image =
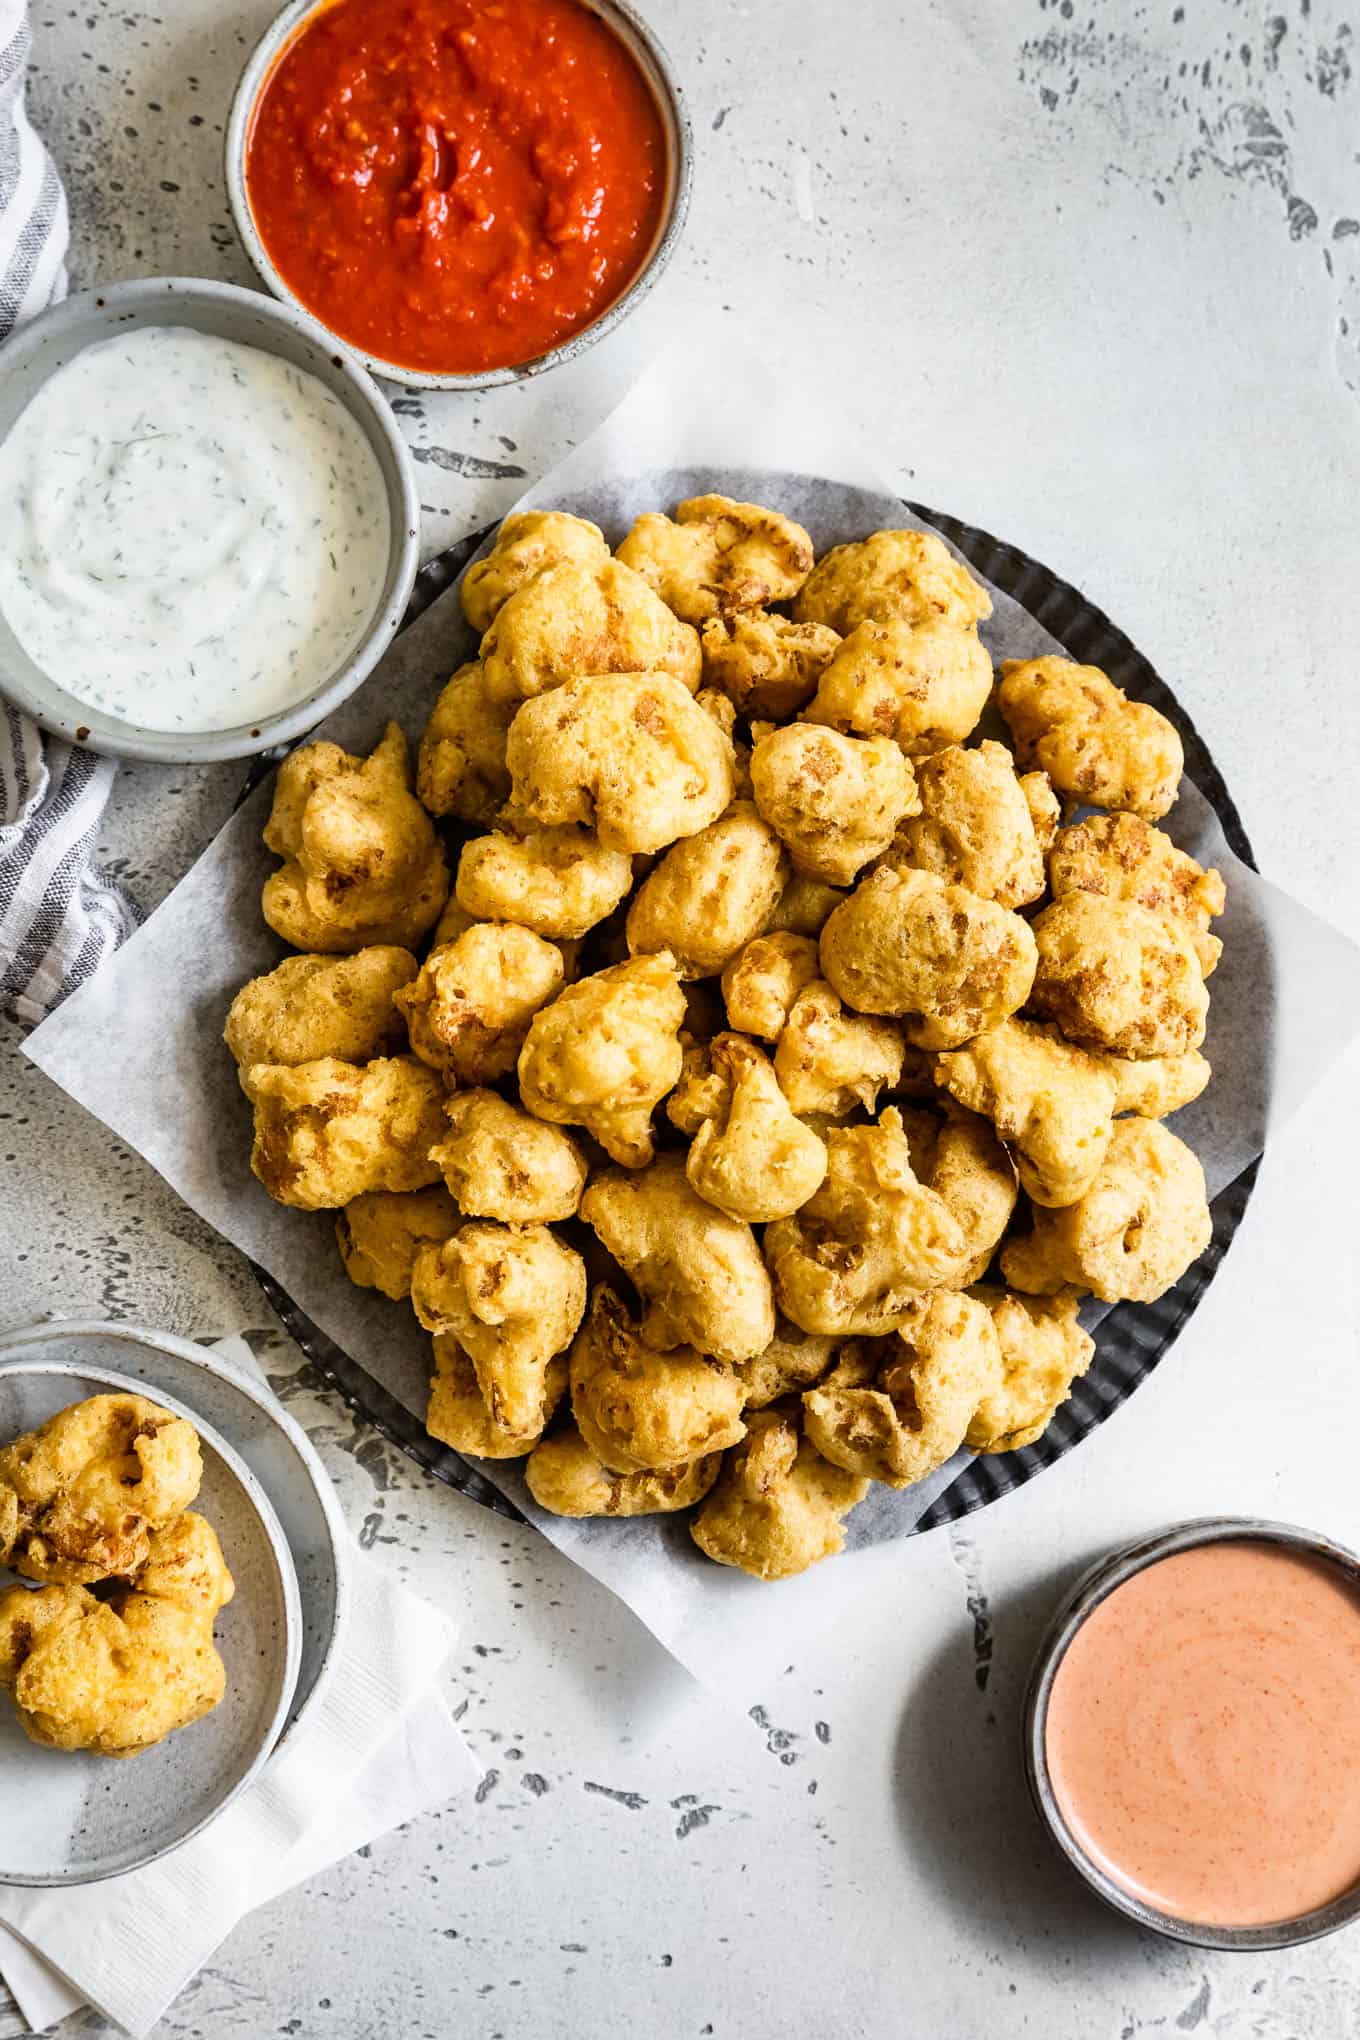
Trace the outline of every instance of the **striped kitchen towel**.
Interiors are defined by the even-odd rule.
[[[28,717],[0,699],[0,1008],[24,1024],[35,1024],[134,929],[139,915],[127,896],[101,875],[92,858],[96,835],[113,779],[114,764],[43,734]],[[21,323],[65,295],[68,220],[65,194],[52,159],[34,132],[25,112],[24,87],[30,47],[27,0],[0,0],[0,343]]]

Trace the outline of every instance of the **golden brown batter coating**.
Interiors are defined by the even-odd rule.
[[[228,1014],[223,1038],[241,1069],[260,1063],[295,1064],[327,1057],[361,1063],[403,1047],[403,1019],[393,1004],[393,994],[416,976],[419,966],[409,949],[376,944],[348,956],[306,955],[289,957],[272,971],[248,982],[235,997]]]
[[[445,946],[433,948],[413,983],[403,989],[397,1003],[406,1020],[413,1052],[450,1083],[475,1084],[491,1082],[513,1070],[533,1016],[560,991],[566,976],[561,952],[554,944],[526,928],[511,924],[476,923]]]
[[[821,975],[816,939],[784,931],[755,936],[733,957],[722,972],[722,989],[729,1026],[773,1043],[786,1026],[797,997]]]
[[[1072,1382],[1086,1371],[1095,1352],[1094,1342],[1078,1323],[1079,1296],[1070,1290],[1050,1297],[1019,1295],[997,1288],[979,1288],[973,1293],[989,1310],[999,1337],[1003,1367],[1001,1382],[980,1403],[968,1427],[966,1442],[973,1450],[990,1453],[1011,1451],[1033,1443],[1046,1429],[1059,1407],[1070,1398]]]
[[[812,570],[815,555],[809,534],[791,519],[764,507],[713,494],[688,499],[677,506],[674,521],[660,513],[643,513],[618,548],[618,558],[639,573],[676,615],[694,626],[719,615],[760,609],[795,596]]]
[[[936,1061],[937,1081],[962,1105],[990,1120],[1016,1153],[1022,1187],[1036,1203],[1056,1208],[1076,1201],[1090,1187],[1105,1157],[1116,1107],[1117,1086],[1107,1058],[1091,1055],[1066,1041],[1055,1027],[1012,1017],[976,1037],[962,1049],[940,1055]]]
[[[417,791],[421,802],[433,815],[451,815],[468,823],[490,824],[509,796],[510,777],[505,758],[507,736],[516,704],[493,701],[487,694],[481,662],[469,662],[457,670],[439,695],[419,745],[417,763]]]
[[[787,932],[815,938],[836,906],[847,896],[846,892],[795,872],[779,901],[768,925],[766,933]]]
[[[869,1482],[827,1462],[801,1432],[799,1415],[782,1407],[753,1413],[745,1440],[726,1456],[718,1481],[690,1527],[694,1541],[707,1556],[765,1581],[792,1577],[844,1548],[843,1518],[867,1494]]]
[[[532,1441],[541,1435],[561,1396],[565,1376],[564,1355],[584,1315],[587,1285],[582,1258],[542,1224],[509,1226],[475,1219],[441,1246],[425,1248],[416,1258],[410,1297],[418,1320],[430,1332],[451,1336],[470,1358],[490,1419],[501,1432]]]
[[[884,530],[856,542],[834,548],[820,559],[795,603],[794,612],[799,621],[824,623],[846,635],[865,621],[899,619],[916,626],[936,618],[964,630],[991,615],[991,597],[937,535],[916,530]]]
[[[830,1372],[842,1343],[830,1335],[806,1333],[788,1319],[778,1315],[774,1339],[762,1353],[740,1364],[736,1370],[742,1386],[746,1410],[761,1410],[781,1398],[811,1388]]]
[[[395,1301],[409,1296],[415,1257],[424,1247],[441,1244],[454,1234],[462,1220],[459,1210],[442,1186],[407,1193],[367,1192],[352,1200],[336,1217],[336,1234],[341,1257],[351,1281],[360,1287],[373,1287]]]
[[[698,632],[672,614],[643,579],[619,559],[569,560],[545,569],[511,595],[500,608],[482,640],[481,655],[488,697],[505,702],[528,700],[586,675],[664,673],[692,694],[699,684],[701,665]]]
[[[863,621],[845,638],[821,674],[816,695],[804,712],[805,720],[856,735],[890,737],[913,759],[923,758],[947,746],[961,744],[974,729],[990,697],[993,681],[991,659],[973,630],[936,618],[917,623],[903,617]]]
[[[376,943],[413,947],[438,919],[448,893],[448,870],[431,821],[413,793],[406,739],[397,724],[389,722],[382,740],[367,758],[351,755],[329,742],[314,742],[292,752],[279,767],[271,815],[263,833],[266,846],[285,861],[265,882],[261,906],[267,924],[295,949],[316,952],[352,952]]]
[[[627,1517],[676,1512],[702,1500],[715,1482],[721,1463],[721,1452],[665,1467],[618,1474],[602,1464],[573,1425],[542,1439],[526,1463],[525,1476],[530,1493],[539,1506],[565,1518]]]
[[[1032,923],[1039,958],[1030,999],[1035,1012],[1056,1022],[1068,1039],[1083,1047],[1130,1059],[1180,1056],[1199,1047],[1204,1039],[1209,999],[1192,942],[1165,920],[1136,905],[1076,891],[1049,905]]]
[[[786,845],[797,873],[830,885],[849,885],[865,864],[888,848],[899,822],[918,807],[913,770],[895,743],[885,738],[860,739],[809,724],[791,724],[759,739],[751,754],[751,778],[755,802],[766,821]]]
[[[1183,1108],[1204,1092],[1211,1075],[1211,1065],[1199,1051],[1193,1050],[1179,1056],[1133,1060],[1107,1056],[1100,1058],[1116,1084],[1115,1113],[1134,1113],[1145,1118],[1162,1119]]]
[[[1057,792],[1070,801],[1115,810],[1128,810],[1149,822],[1159,819],[1174,804],[1184,767],[1183,745],[1173,725],[1151,706],[1129,700],[1100,669],[1049,656],[1030,661],[1003,661],[997,704],[1013,735],[1020,765],[1045,770]]]
[[[901,1108],[913,1168],[921,1181],[939,1195],[962,1229],[967,1264],[959,1280],[966,1285],[982,1278],[1007,1228],[1019,1197],[1015,1165],[987,1119],[950,1105],[943,1121],[933,1111]]]
[[[756,610],[710,618],[700,629],[704,683],[720,688],[742,715],[788,720],[808,703],[816,691],[820,675],[842,641],[836,632],[816,623],[798,623],[771,611]]]
[[[438,1075],[414,1057],[394,1057],[356,1066],[325,1058],[292,1067],[257,1064],[242,1075],[255,1110],[255,1137],[250,1166],[271,1196],[281,1203],[306,1210],[342,1207],[367,1191],[415,1191],[438,1181],[439,1169],[428,1155],[444,1133],[444,1087]]]
[[[827,1171],[825,1144],[795,1116],[783,1096],[772,1064],[753,1043],[731,1032],[717,1036],[711,1046],[711,1062],[725,1083],[727,1098],[722,1110],[704,1121],[694,1136],[686,1162],[687,1179],[702,1198],[734,1218],[757,1224],[792,1215],[817,1191]]]
[[[665,952],[613,965],[566,988],[552,1004],[534,1018],[518,1062],[521,1101],[540,1119],[586,1128],[613,1159],[630,1168],[643,1168],[654,1152],[651,1118],[654,1108],[679,1079],[683,1063],[679,1034],[687,1012],[672,958]]]
[[[515,513],[503,519],[490,554],[468,567],[462,582],[461,603],[469,625],[483,635],[508,599],[549,567],[572,562],[590,566],[610,557],[602,531],[591,522],[558,510],[532,510]]]
[[[823,979],[817,979],[796,997],[775,1049],[774,1067],[788,1104],[798,1114],[841,1120],[859,1108],[872,1113],[882,1090],[895,1088],[902,1077],[906,1051],[901,1028],[894,1021],[864,1017],[848,1011],[837,993]]]
[[[569,1368],[572,1408],[582,1440],[601,1466],[615,1473],[663,1471],[710,1456],[739,1441],[744,1434],[741,1385],[732,1367],[681,1344],[663,1351],[645,1343],[614,1291],[601,1286],[594,1291],[588,1316],[572,1347]]]
[[[786,885],[790,867],[778,837],[749,801],[734,801],[717,821],[668,850],[636,892],[627,917],[627,939],[632,954],[666,950],[673,954],[682,978],[714,976],[766,925]]]
[[[884,861],[923,870],[1011,910],[1041,899],[1046,887],[1044,857],[1025,788],[1017,778],[1010,752],[987,739],[973,749],[951,746],[917,762],[916,776],[921,812],[902,821]]]
[[[449,1193],[466,1216],[498,1219],[507,1223],[545,1223],[564,1220],[576,1214],[587,1177],[587,1164],[577,1144],[556,1126],[548,1125],[487,1089],[473,1089],[449,1099],[445,1108],[451,1130],[447,1139],[431,1152],[441,1168]]]
[[[1217,869],[1205,869],[1161,831],[1132,813],[1094,815],[1057,835],[1048,863],[1054,900],[1078,890],[1137,905],[1163,919],[1192,941],[1204,978],[1212,972],[1222,951],[1222,942],[1208,931],[1210,920],[1224,911],[1227,890]]]
[[[435,1365],[426,1415],[426,1429],[432,1437],[461,1453],[492,1459],[523,1458],[534,1450],[540,1434],[522,1431],[493,1418],[471,1358],[452,1335],[435,1334],[432,1341]],[[550,1361],[544,1376],[544,1403],[555,1408],[565,1393],[567,1372],[565,1355]]]
[[[537,830],[499,830],[466,843],[460,857],[456,881],[457,905],[473,919],[514,923],[552,940],[577,940],[609,915],[628,893],[633,878],[630,856],[618,850],[605,848],[592,832],[576,825]]]

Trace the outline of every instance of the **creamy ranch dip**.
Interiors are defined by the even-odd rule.
[[[343,665],[374,616],[390,558],[390,514],[380,463],[359,425],[320,380],[264,351],[179,327],[147,327],[91,346],[54,373],[19,417],[0,447],[0,611],[33,662],[78,699],[122,720],[160,731],[208,732],[251,723],[303,699]]]

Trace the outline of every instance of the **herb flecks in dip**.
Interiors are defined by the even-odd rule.
[[[305,698],[338,670],[359,644],[380,600],[390,555],[389,501],[376,454],[343,403],[315,377],[263,351],[179,327],[144,327],[86,349],[50,376],[0,445],[0,611],[32,661],[83,703],[125,722],[158,731],[208,732],[252,724]]]
[[[301,302],[342,338],[385,361],[423,372],[462,373],[523,364],[597,319],[634,279],[654,241],[667,188],[667,143],[659,109],[637,61],[605,24],[575,0],[335,0],[309,17],[268,78],[254,112],[245,173],[252,216],[272,263]]]

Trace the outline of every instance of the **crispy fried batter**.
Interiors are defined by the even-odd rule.
[[[765,933],[787,932],[815,938],[836,906],[847,896],[846,892],[809,877],[795,873],[778,902]]]
[[[1183,745],[1173,725],[1151,706],[1129,700],[1100,669],[1049,656],[1029,661],[1003,661],[997,704],[1014,737],[1020,765],[1044,769],[1058,793],[1074,802],[1131,812],[1150,822],[1162,817],[1174,803],[1184,767]]]
[[[734,1218],[757,1224],[792,1215],[814,1194],[826,1175],[827,1159],[824,1143],[795,1116],[783,1096],[773,1066],[755,1045],[738,1034],[717,1035],[711,1046],[711,1062],[725,1083],[727,1095],[724,1107],[698,1127],[685,1164],[689,1181],[702,1198]]]
[[[1201,1094],[1209,1082],[1212,1067],[1197,1049],[1178,1056],[1132,1060],[1109,1056],[1099,1058],[1116,1082],[1115,1113],[1134,1113],[1149,1119],[1162,1119],[1185,1107]]]
[[[766,1350],[735,1369],[742,1384],[746,1410],[761,1410],[783,1397],[813,1387],[830,1372],[841,1345],[832,1335],[806,1333],[783,1316],[777,1316],[775,1336]]]
[[[916,779],[922,812],[901,822],[884,860],[925,871],[1013,910],[1042,898],[1046,884],[1043,852],[1024,787],[1016,776],[1010,752],[987,739],[971,750],[950,746],[916,763]]]
[[[413,1057],[394,1057],[356,1066],[325,1057],[295,1066],[255,1065],[243,1073],[244,1086],[255,1107],[255,1137],[250,1166],[271,1197],[299,1209],[339,1208],[368,1191],[413,1191],[438,1181],[439,1167],[429,1159],[430,1149],[442,1138],[444,1087],[438,1075]]]
[[[1079,1298],[1073,1290],[1042,1298],[988,1287],[973,1292],[991,1314],[1000,1342],[1003,1371],[999,1387],[982,1399],[967,1429],[966,1444],[976,1451],[995,1453],[1018,1449],[1037,1441],[1058,1409],[1070,1397],[1072,1382],[1086,1371],[1095,1352],[1094,1342],[1078,1323]]]
[[[608,1517],[623,1518],[680,1511],[703,1499],[715,1482],[721,1463],[720,1451],[669,1466],[624,1473],[613,1472],[602,1464],[573,1425],[553,1433],[536,1446],[525,1467],[526,1483],[535,1502],[552,1513],[571,1518]]]
[[[481,1389],[471,1357],[451,1334],[435,1334],[432,1341],[435,1366],[427,1408],[426,1429],[433,1438],[461,1453],[492,1459],[522,1458],[534,1450],[541,1434],[516,1428],[493,1417]],[[567,1368],[564,1355],[553,1359],[546,1368],[544,1403],[555,1408],[565,1393]]]
[[[784,1030],[796,999],[820,974],[817,944],[813,938],[784,931],[754,936],[729,962],[722,972],[722,989],[729,1026],[773,1043]]]
[[[707,1556],[765,1581],[794,1576],[844,1548],[843,1518],[867,1494],[869,1482],[830,1464],[801,1433],[798,1412],[773,1407],[752,1415],[746,1440],[727,1455],[716,1484],[691,1526],[692,1539]]]
[[[409,1296],[414,1261],[421,1248],[444,1243],[457,1229],[461,1221],[459,1209],[441,1186],[407,1193],[370,1192],[353,1199],[337,1216],[336,1233],[341,1257],[351,1281],[360,1287],[373,1287],[395,1301]]]
[[[507,600],[548,568],[572,561],[589,566],[606,560],[610,554],[602,532],[591,522],[558,510],[527,510],[504,518],[489,555],[468,567],[462,581],[461,602],[468,624],[481,635],[485,633]]]
[[[900,1027],[894,1021],[864,1017],[848,1011],[839,996],[823,979],[815,979],[795,1000],[775,1048],[774,1067],[788,1104],[797,1114],[842,1119],[858,1108],[873,1112],[881,1090],[895,1088],[902,1075],[906,1051]]]
[[[899,618],[913,626],[937,618],[963,630],[992,614],[991,598],[936,534],[914,530],[884,530],[857,542],[836,547],[821,558],[793,605],[799,621],[824,623],[846,635],[867,620],[886,621]]]
[[[805,706],[815,693],[821,673],[842,642],[836,632],[816,623],[797,623],[772,611],[758,610],[710,618],[700,629],[704,682],[722,689],[740,714],[786,720]]]
[[[565,1133],[507,1102],[494,1091],[475,1088],[448,1099],[446,1111],[451,1131],[448,1138],[431,1152],[459,1209],[471,1217],[493,1218],[508,1223],[542,1223],[564,1220],[576,1214],[587,1177],[587,1164],[577,1144]]]
[[[627,917],[627,939],[632,954],[667,950],[673,954],[682,978],[714,976],[767,924],[788,879],[789,865],[778,838],[749,801],[734,801],[717,821],[668,850],[636,892]]]
[[[272,971],[249,981],[237,994],[228,1013],[223,1039],[242,1070],[259,1063],[295,1064],[327,1057],[362,1063],[403,1046],[403,1021],[393,1002],[394,993],[416,976],[419,967],[413,954],[406,948],[376,944],[347,956],[305,955],[289,957]]]
[[[632,865],[627,853],[604,847],[593,833],[576,825],[536,830],[502,829],[469,842],[461,853],[456,880],[457,905],[475,920],[513,922],[549,939],[578,939],[608,916],[627,894],[632,882]]]
[[[482,640],[481,655],[488,697],[505,702],[528,700],[586,675],[664,673],[692,694],[699,684],[701,663],[697,631],[674,616],[643,579],[620,560],[607,558],[593,561],[568,560],[543,570],[504,601]]]
[[[630,1168],[643,1168],[653,1154],[652,1110],[680,1078],[683,1058],[678,1034],[685,1018],[685,1002],[671,956],[664,952],[608,967],[569,986],[532,1021],[518,1064],[521,1098],[529,1110],[544,1120],[585,1127],[615,1160]]]
[[[923,758],[947,746],[960,744],[972,733],[989,699],[993,682],[991,660],[974,630],[935,617],[917,623],[905,617],[861,621],[843,641],[820,675],[816,695],[804,712],[805,720],[856,735],[890,737],[913,759]]]
[[[661,1351],[643,1341],[619,1298],[606,1286],[595,1289],[590,1312],[571,1349],[569,1370],[573,1413],[583,1441],[602,1467],[617,1474],[667,1470],[705,1458],[739,1441],[744,1434],[741,1385],[731,1366],[701,1354],[685,1343]]]
[[[1118,1089],[1107,1058],[1091,1055],[1064,1040],[1055,1027],[1011,1017],[976,1037],[962,1049],[940,1055],[936,1061],[937,1080],[960,1104],[990,1120],[1016,1151],[1022,1187],[1036,1203],[1056,1208],[1076,1201],[1090,1186],[1104,1159],[1112,1127]]]
[[[414,982],[402,990],[397,1002],[406,1019],[413,1052],[451,1083],[480,1084],[499,1078],[514,1068],[533,1016],[560,991],[566,974],[560,949],[524,926],[478,922],[446,945],[432,950]]]
[[[713,494],[688,499],[677,506],[674,521],[659,513],[643,513],[618,548],[618,558],[640,574],[676,615],[694,626],[719,615],[754,610],[795,596],[812,569],[815,557],[809,533],[790,519],[764,507]]]
[[[582,1258],[542,1224],[511,1225],[479,1220],[469,1221],[445,1244],[424,1248],[415,1259],[410,1297],[417,1317],[427,1330],[452,1337],[470,1358],[487,1412],[497,1431],[533,1442],[540,1436],[561,1397],[565,1379],[564,1355],[581,1321],[586,1301],[586,1275]]]
[[[1082,891],[1068,894],[1045,909],[1032,924],[1039,957],[1030,1000],[1036,1012],[1056,1022],[1068,1039],[1083,1047],[1126,1058],[1177,1057],[1199,1047],[1204,1038],[1209,1000],[1194,949],[1185,933],[1140,906]]]
[[[931,1111],[901,1109],[913,1167],[921,1182],[940,1196],[963,1230],[967,1263],[960,1280],[964,1285],[982,1278],[1008,1226],[1018,1198],[1015,1166],[990,1123],[979,1115],[950,1106],[943,1122]]]
[[[517,703],[494,702],[487,694],[481,662],[470,662],[457,669],[438,698],[419,744],[417,763],[417,790],[421,803],[434,815],[450,815],[470,823],[491,824],[510,793],[510,777],[505,758],[509,726]]]
[[[833,885],[848,885],[864,865],[887,848],[900,821],[918,807],[913,770],[896,745],[887,738],[860,739],[809,724],[791,724],[757,741],[750,758],[754,801],[767,822],[787,846],[797,873]]]
[[[1094,815],[1057,835],[1048,863],[1054,900],[1079,890],[1138,905],[1166,921],[1193,943],[1203,977],[1210,975],[1221,954],[1222,942],[1208,931],[1210,920],[1224,911],[1227,890],[1217,869],[1205,869],[1161,831],[1132,813]]]

